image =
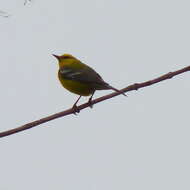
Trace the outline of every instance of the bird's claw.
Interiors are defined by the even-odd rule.
[[[76,115],[77,115],[78,112],[79,114],[80,110],[76,105],[72,105],[74,106],[72,108],[74,112],[72,113]]]
[[[89,107],[92,108],[93,108],[92,100],[89,100],[88,103]]]

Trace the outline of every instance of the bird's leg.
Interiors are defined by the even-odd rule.
[[[92,98],[95,92],[94,90],[91,96],[88,101],[89,107],[92,108],[93,107],[92,102]]]
[[[80,111],[76,105],[80,99],[81,97],[80,95],[79,97],[75,103],[74,104],[72,108],[74,111],[75,116],[77,112],[78,114]]]

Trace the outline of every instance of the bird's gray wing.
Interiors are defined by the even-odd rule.
[[[102,78],[98,73],[91,68],[87,66],[87,67],[81,69],[77,68],[77,69],[69,67],[65,67],[59,70],[60,74],[64,77],[63,78],[70,80],[78,81],[84,83],[92,85],[95,89],[107,89],[108,87],[108,85]]]

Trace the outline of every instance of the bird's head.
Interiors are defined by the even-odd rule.
[[[64,54],[60,56],[52,54],[59,62],[59,66],[62,67],[67,64],[73,63],[73,62],[77,61],[77,58],[76,58],[70,54]]]

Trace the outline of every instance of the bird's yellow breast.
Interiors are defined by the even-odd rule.
[[[58,73],[58,77],[63,87],[70,91],[70,92],[83,96],[88,96],[92,94],[94,90],[87,84],[82,83],[78,81],[64,79],[63,76]]]

